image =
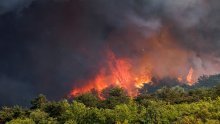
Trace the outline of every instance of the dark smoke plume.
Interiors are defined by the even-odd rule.
[[[11,105],[18,103],[23,105],[37,94],[42,93],[55,100],[65,97],[71,90],[73,85],[82,85],[87,84],[75,84],[79,80],[93,78],[98,72],[100,68],[106,65],[106,57],[105,50],[110,49],[119,57],[125,57],[132,60],[132,64],[138,66],[148,64],[152,66],[154,75],[162,77],[182,75],[186,75],[191,67],[193,67],[197,77],[204,74],[214,74],[220,72],[220,24],[219,26],[220,18],[220,0],[1,0],[0,3],[0,97],[0,105]]]

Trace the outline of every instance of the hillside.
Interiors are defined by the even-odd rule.
[[[213,124],[219,124],[220,120],[220,85],[216,81],[214,86],[213,84],[214,80],[218,76],[211,76],[204,78],[200,78],[199,82],[203,82],[212,81],[212,86],[204,87],[200,84],[199,86],[194,86],[189,89],[178,86],[167,87],[165,86],[158,89],[153,92],[141,92],[137,97],[129,97],[124,89],[117,87],[110,87],[105,89],[99,94],[97,91],[93,90],[87,93],[77,95],[71,100],[51,101],[47,100],[44,95],[40,95],[31,101],[31,108],[23,108],[18,106],[10,107],[3,107],[0,112],[1,123],[12,124],[78,124],[95,123],[106,124],[104,123],[113,124],[113,123],[120,124],[133,124],[135,123],[140,124],[145,123],[150,124],[161,123],[170,124],[168,123],[181,124],[198,124],[202,123]]]

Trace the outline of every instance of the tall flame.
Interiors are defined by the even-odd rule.
[[[189,85],[193,85],[194,82],[193,77],[194,69],[191,67],[189,72],[187,76],[187,81]]]
[[[112,51],[108,51],[108,67],[102,68],[94,79],[88,81],[85,86],[80,87],[76,87],[72,90],[71,95],[74,96],[78,94],[84,93],[89,91],[93,89],[95,89],[99,92],[105,88],[109,86],[118,86],[123,88],[127,90],[129,95],[131,96],[135,96],[139,93],[138,92],[137,88],[143,86],[144,83],[148,83],[150,82],[152,77],[150,71],[145,68],[141,71],[139,71],[144,73],[134,73],[132,66],[129,61],[129,59],[121,58],[117,58],[113,52]]]
[[[162,79],[166,77],[176,78],[181,83],[186,83],[192,86],[195,81],[194,79],[198,77],[198,70],[195,70],[191,67],[189,71],[187,68],[190,64],[188,60],[191,60],[194,56],[191,51],[186,51],[179,46],[181,44],[175,44],[176,39],[172,35],[170,31],[169,27],[163,27],[159,33],[152,34],[152,37],[145,37],[130,39],[133,41],[140,41],[138,42],[132,42],[132,44],[129,44],[129,48],[135,52],[137,52],[137,57],[135,54],[135,57],[122,55],[122,57],[117,56],[113,51],[107,49],[107,61],[105,66],[101,67],[97,74],[91,79],[87,79],[76,82],[71,93],[72,96],[90,91],[91,89],[95,89],[99,92],[109,86],[118,86],[123,88],[128,91],[129,96],[136,96],[138,93],[138,88],[140,88],[146,83],[150,83],[153,76]],[[126,37],[130,33],[126,31],[133,31],[128,29],[123,32],[123,34],[118,35]],[[108,39],[118,43],[119,41],[116,39],[121,39],[114,36]]]

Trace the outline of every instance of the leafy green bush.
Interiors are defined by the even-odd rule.
[[[220,120],[220,98],[218,93],[220,88],[218,86],[211,88],[200,88],[192,89],[188,91],[180,87],[176,86],[174,87],[164,87],[160,89],[153,93],[147,93],[141,94],[135,98],[129,97],[126,92],[122,88],[114,87],[108,88],[103,91],[102,97],[103,99],[98,98],[98,96],[91,93],[82,94],[78,96],[71,102],[64,100],[56,102],[52,101],[48,101],[45,96],[41,95],[33,100],[31,101],[32,105],[30,109],[25,109],[18,106],[12,107],[3,107],[0,111],[0,123],[13,124],[89,124],[91,123],[100,124],[167,124],[173,123],[174,124],[204,124],[202,123],[211,124],[219,124]]]
[[[19,119],[15,119],[11,121],[6,123],[7,124],[35,124],[35,122],[31,119],[27,118],[23,119],[17,118]]]

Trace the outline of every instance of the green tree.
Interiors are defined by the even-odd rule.
[[[123,88],[117,87],[109,87],[105,89],[102,92],[102,97],[106,99],[102,101],[101,106],[101,107],[108,108],[114,108],[116,105],[125,104],[129,103],[130,99],[130,98],[127,93]]]
[[[25,116],[27,112],[27,111],[22,108],[18,106],[15,106],[11,108],[7,107],[3,107],[0,112],[0,120],[5,123],[6,122],[16,118],[22,117],[26,117]]]
[[[37,123],[39,123],[43,120],[47,120],[45,119],[49,118],[49,115],[43,111],[42,111],[38,109],[33,111],[30,113],[30,118],[36,122]]]
[[[41,94],[39,96],[31,101],[31,106],[32,104],[31,109],[40,109],[48,102],[45,96]]]
[[[65,124],[77,124],[77,122],[73,120],[69,120],[64,123]]]
[[[209,75],[211,76],[204,75],[200,77],[199,77],[198,81],[194,87],[197,88],[205,87],[210,88],[216,86],[220,83],[220,74],[216,74],[218,75]]]
[[[138,108],[136,104],[134,103],[128,103],[130,104],[125,104],[117,105],[114,109],[114,115],[115,115],[114,117],[116,122],[125,123],[125,122],[129,123],[133,123],[142,122],[140,121],[141,119],[141,113],[142,112],[138,111]]]
[[[98,107],[99,103],[100,105],[100,100],[98,96],[99,95],[94,94],[90,92],[83,94],[75,97],[74,100],[78,102],[80,102],[89,107]]]
[[[10,120],[12,121],[5,123],[8,124],[35,124],[35,123],[32,119],[26,118],[22,119],[18,118],[19,119]]]
[[[156,91],[155,96],[160,99],[173,104],[174,103],[181,103],[183,100],[186,94],[183,88],[178,86],[170,88],[168,87],[164,87]]]
[[[193,116],[185,116],[181,118],[174,123],[177,124],[202,124],[204,123],[200,120],[202,119],[198,119]]]
[[[219,97],[220,97],[220,82],[218,85],[214,87],[215,93],[216,96]]]
[[[66,108],[67,107],[63,105],[62,102],[49,102],[45,105],[44,110],[44,111],[48,113],[50,117],[56,118],[60,118],[61,115],[65,112]]]
[[[203,88],[197,88],[189,91],[189,96],[192,96],[194,102],[206,99],[207,98],[215,98],[215,94],[216,95],[214,90],[209,88],[201,87]]]
[[[104,111],[102,109],[92,108],[90,108],[89,111],[87,111],[86,115],[84,117],[83,123],[88,123],[88,124],[92,123],[101,124],[105,124],[106,122],[106,117],[104,116],[102,111]]]

